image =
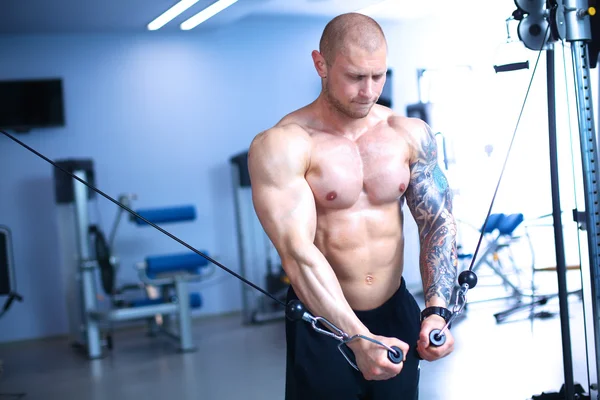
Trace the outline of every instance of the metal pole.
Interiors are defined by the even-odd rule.
[[[550,162],[553,225],[555,241],[555,249],[558,280],[558,295],[560,310],[561,333],[566,399],[574,399],[575,392],[571,341],[568,304],[568,294],[566,274],[566,261],[561,213],[558,161],[556,118],[555,73],[555,60],[554,45],[550,44],[546,52],[547,70],[547,89]]]
[[[189,283],[183,277],[175,277],[175,284],[178,300],[179,326],[179,335],[180,351],[186,352],[195,350],[195,347],[193,343],[190,298],[188,288]]]
[[[101,350],[99,324],[96,318],[92,317],[91,313],[97,310],[96,285],[95,287],[94,276],[95,270],[90,262],[90,252],[88,234],[88,190],[86,186],[77,181],[73,180],[74,189],[77,238],[80,258],[79,262],[81,277],[84,315],[83,319],[86,329],[86,339],[89,357],[93,359],[101,356]],[[73,172],[75,176],[87,182],[87,174],[85,170],[77,170]]]
[[[600,173],[598,169],[598,150],[593,111],[590,73],[586,42],[591,40],[591,29],[589,17],[586,13],[589,6],[587,0],[564,0],[565,16],[566,40],[571,43],[572,54],[576,91],[578,118],[585,199],[585,212],[591,282],[591,288],[593,315],[593,321],[595,336],[596,372],[596,384],[600,375],[600,274],[600,195],[599,191]]]
[[[238,162],[235,157],[230,160],[232,165],[232,175],[235,219],[237,231],[236,230],[237,238],[239,263],[240,267],[240,274],[245,277],[247,277],[247,264],[244,242],[246,237],[244,233],[243,216],[241,211],[240,188],[242,187],[240,169]],[[252,321],[252,313],[250,303],[250,295],[249,288],[242,284],[242,318],[243,324],[250,324]]]
[[[572,54],[575,70],[580,138],[580,145],[581,149],[585,199],[585,212],[591,282],[592,304],[594,319],[594,326],[597,364],[596,369],[596,383],[600,377],[600,319],[599,311],[600,307],[600,207],[598,202],[599,196],[598,182],[600,181],[600,175],[598,170],[597,145],[591,103],[590,77],[586,47],[583,43],[574,43],[572,47]]]

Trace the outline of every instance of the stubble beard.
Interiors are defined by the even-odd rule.
[[[372,107],[372,105],[360,111],[353,110],[349,107],[345,105],[336,98],[329,90],[327,83],[324,86],[324,91],[327,100],[330,105],[337,111],[343,115],[353,119],[361,119],[367,117]]]

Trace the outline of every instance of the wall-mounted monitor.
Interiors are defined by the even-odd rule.
[[[65,125],[65,118],[62,79],[53,78],[49,79],[5,80],[0,81],[0,129],[20,131],[27,131],[33,128],[58,127]]]

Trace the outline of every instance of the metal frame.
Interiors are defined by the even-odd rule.
[[[600,234],[600,205],[598,201],[600,197],[600,171],[598,167],[598,146],[593,113],[589,58],[587,51],[587,42],[592,39],[589,17],[580,13],[589,7],[587,0],[567,0],[557,2],[564,8],[564,20],[566,31],[566,41],[571,42],[571,48],[576,91],[579,130],[585,198],[587,242],[591,280],[592,303],[594,319],[596,366],[596,387],[600,378]]]
[[[238,253],[240,269],[240,274],[245,277],[247,277],[247,267],[245,241],[245,237],[240,209],[242,202],[240,198],[241,194],[240,192],[241,188],[239,184],[240,180],[239,170],[236,165],[232,165],[232,174],[234,201],[237,240],[238,248]],[[242,319],[244,324],[250,324],[253,319],[252,313],[253,314],[251,305],[250,305],[252,293],[250,288],[246,285],[242,285]]]
[[[555,116],[553,43],[548,43],[542,47],[546,39],[553,41],[560,39],[570,43],[576,94],[579,135],[585,204],[585,212],[576,211],[584,216],[579,222],[584,222],[587,235],[587,244],[580,244],[581,253],[587,252],[589,258],[590,288],[591,293],[594,335],[594,347],[596,358],[595,375],[588,369],[590,376],[590,389],[597,391],[600,378],[600,206],[600,172],[598,168],[598,146],[593,111],[588,44],[592,39],[590,19],[590,5],[588,0],[558,0],[554,2],[515,0],[518,9],[513,15],[520,15],[519,31],[521,40],[532,50],[546,50],[548,63],[548,109],[552,179],[553,211],[557,264],[563,360],[565,382],[564,387],[566,399],[575,399],[575,392],[571,348],[566,278],[558,181]],[[530,28],[534,26],[548,33],[546,37],[532,35]]]

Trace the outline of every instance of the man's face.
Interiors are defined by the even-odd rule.
[[[349,46],[344,53],[339,53],[332,65],[328,67],[324,91],[329,101],[338,111],[351,118],[365,118],[379,98],[386,80],[387,62],[387,53],[385,45],[374,52],[369,52],[356,46]]]

